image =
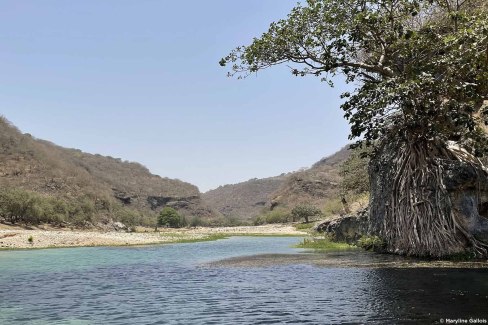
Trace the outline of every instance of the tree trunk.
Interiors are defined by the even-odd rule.
[[[467,225],[454,210],[449,194],[444,183],[446,162],[458,160],[462,158],[441,144],[429,142],[421,142],[403,143],[390,141],[382,145],[376,157],[372,159],[370,167],[371,183],[371,202],[370,209],[371,227],[370,232],[378,235],[386,241],[388,251],[405,255],[429,257],[440,257],[462,253],[471,252],[480,257],[487,255],[487,246],[474,238],[467,229]]]

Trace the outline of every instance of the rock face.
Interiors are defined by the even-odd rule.
[[[343,216],[317,224],[315,230],[326,233],[331,240],[339,242],[346,242],[352,245],[364,235],[368,234],[369,220],[369,208],[365,209],[361,210],[355,214]]]
[[[467,239],[466,240],[463,250],[469,250],[471,245],[469,237],[473,237],[477,240],[488,244],[488,175],[486,171],[472,163],[457,160],[442,161],[443,185],[448,194],[454,214],[461,227],[468,232],[463,234],[459,229],[457,235]],[[383,232],[387,206],[393,187],[395,158],[398,148],[393,145],[387,145],[382,148],[380,153],[371,160],[369,169],[371,186],[370,207],[370,214],[366,234],[371,235],[376,235],[383,238]],[[436,190],[432,189],[427,197],[421,198],[427,202],[436,194]],[[396,251],[390,247],[389,251]],[[400,250],[395,252],[402,253]]]
[[[462,219],[470,234],[482,242],[488,243],[488,175],[486,171],[478,169],[469,164],[460,162],[450,162],[446,167],[446,173],[444,183],[452,201],[454,210]]]

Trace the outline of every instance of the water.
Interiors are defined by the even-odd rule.
[[[431,323],[443,318],[466,318],[475,317],[488,319],[488,269],[464,269],[426,268],[422,269],[320,266],[308,262],[311,255],[290,247],[300,238],[234,237],[227,240],[199,243],[127,248],[80,248],[25,251],[0,251],[0,324],[271,324],[275,323],[306,324],[373,323],[382,324],[405,323]],[[212,263],[219,260],[254,255],[267,254],[263,259],[276,258],[276,263],[249,263],[245,266],[234,262]],[[376,257],[357,251],[335,254],[336,259],[357,257],[362,260],[369,257],[376,264]],[[314,255],[316,259],[328,259],[327,255]],[[294,257],[282,263],[281,257]]]

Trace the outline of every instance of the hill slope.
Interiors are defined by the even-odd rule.
[[[300,203],[323,204],[328,199],[337,197],[339,193],[338,185],[340,181],[339,166],[349,157],[350,151],[344,148],[334,154],[321,160],[308,169],[263,179],[254,179],[236,184],[223,186],[205,193],[201,196],[207,203],[225,216],[248,220],[258,215],[264,211],[279,207],[291,208]]]
[[[199,191],[196,186],[177,180],[157,176],[150,173],[147,168],[137,163],[133,163],[110,157],[89,154],[75,149],[67,149],[45,141],[36,139],[27,134],[23,134],[5,119],[0,117],[0,189],[16,188],[37,193],[45,196],[58,197],[68,200],[86,200],[96,208],[103,205],[105,209],[98,209],[98,215],[107,218],[113,218],[115,210],[120,207],[139,213],[152,214],[165,206],[172,206],[184,214],[210,218],[215,214],[202,203]]]
[[[261,213],[270,202],[270,195],[278,190],[286,180],[286,175],[261,179],[252,179],[248,181],[236,184],[226,185],[207,192],[202,195],[204,201],[226,217],[235,217],[241,219],[249,219]]]

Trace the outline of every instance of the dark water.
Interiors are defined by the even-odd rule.
[[[289,247],[300,238],[272,238],[236,237],[231,239],[212,242],[146,247],[122,248],[82,248],[0,252],[0,324],[273,324],[277,323],[304,324],[376,323],[381,324],[416,323],[434,323],[443,318],[477,318],[488,319],[488,269],[419,268],[387,268],[388,263],[379,268],[360,266],[320,266],[309,262],[310,255]],[[255,263],[239,264],[214,262],[218,260],[254,255],[267,254],[264,259],[272,258],[273,254],[295,254],[285,263]],[[344,258],[352,259],[356,256],[363,261],[371,256],[373,265],[376,257],[357,251],[343,253]],[[335,254],[336,259],[342,259],[341,254]]]

